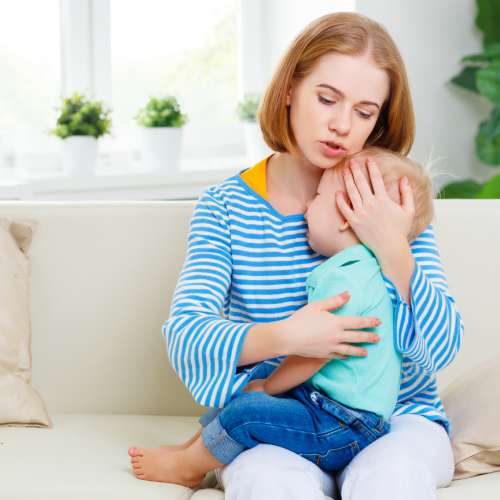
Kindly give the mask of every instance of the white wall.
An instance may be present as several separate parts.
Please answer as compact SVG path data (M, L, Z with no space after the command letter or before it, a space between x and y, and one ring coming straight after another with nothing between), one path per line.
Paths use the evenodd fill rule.
M460 69L459 60L465 55L481 51L481 33L474 27L475 9L475 0L422 0L418 2L395 0L308 0L242 0L253 5L258 4L260 20L260 46L254 49L260 53L254 55L259 62L254 68L252 81L242 85L262 90L287 46L301 29L309 22L323 14L336 11L358 11L383 24L397 43L406 65L415 106L417 130L415 142L411 154L417 161L425 162L432 151L432 158L445 157L435 165L435 170L447 172L458 178L473 177L484 180L498 171L482 165L476 158L474 150L474 137L479 124L488 114L487 102L473 94L447 83ZM450 174L436 178L435 182L438 187L455 179Z
M289 45L295 37L308 23L321 16L336 11L353 11L355 6L355 0L290 0L240 0L241 15L240 26L242 33L240 49L240 61L245 61L241 68L240 95L246 92L262 92L268 84L279 61Z

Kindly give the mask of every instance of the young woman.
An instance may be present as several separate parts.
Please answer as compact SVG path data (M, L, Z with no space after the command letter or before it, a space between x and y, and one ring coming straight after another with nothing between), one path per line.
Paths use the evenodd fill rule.
M262 102L258 117L267 143L276 152L257 165L203 191L191 220L187 256L173 298L170 316L164 327L170 362L197 402L207 407L222 407L253 379L266 377L287 354L319 358L366 355L364 348L352 344L373 341L370 331L362 330L375 325L375 317L340 317L330 313L346 301L340 296L308 305L304 282L310 272L327 258L310 249L306 237L305 205L314 197L323 169L334 168L344 156L375 144L407 155L414 138L414 117L404 64L394 42L380 25L356 13L339 13L321 17L306 27L290 46L277 69ZM403 357L400 393L391 422L391 431L365 448L334 478L307 460L283 448L262 444L242 453L219 473L227 500L320 498L334 496L336 478L342 499L435 499L435 489L451 482L454 464L449 438L450 426L437 392L435 372L452 362L461 344L463 325L443 273L431 225L410 245L406 242L413 215L412 189L401 179L401 206L386 195L376 194L361 173L353 168L345 173L347 192L337 198L338 207L360 240L372 250L379 262L396 311L395 319L397 346ZM167 447L149 450L131 448L129 452L135 473L141 479L161 480L162 456ZM370 170L371 182L380 185L377 168Z

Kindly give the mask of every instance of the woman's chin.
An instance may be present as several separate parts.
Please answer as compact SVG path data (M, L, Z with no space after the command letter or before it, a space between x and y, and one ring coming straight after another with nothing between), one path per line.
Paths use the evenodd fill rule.
M344 155L337 158L328 158L324 156L321 155L321 163L318 165L322 168L326 170L337 166L341 164L344 161L345 157Z

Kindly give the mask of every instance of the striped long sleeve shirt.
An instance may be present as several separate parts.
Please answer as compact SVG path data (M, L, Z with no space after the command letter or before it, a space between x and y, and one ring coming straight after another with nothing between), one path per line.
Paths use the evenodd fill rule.
M207 407L223 407L240 392L263 363L274 369L284 358L280 357L241 367L236 366L247 333L254 324L285 319L307 303L306 280L309 273L327 258L311 250L306 237L307 227L303 214L281 215L268 201L253 190L237 174L205 189L198 199L190 222L186 257L173 295L169 317L162 327L170 363L197 403ZM393 415L417 414L442 423L450 433L450 425L437 391L435 373L449 364L458 352L463 334L463 324L454 300L450 294L431 225L410 244L415 263L410 285L410 305L404 301L391 281L383 276L394 307L396 345L403 358L399 398Z

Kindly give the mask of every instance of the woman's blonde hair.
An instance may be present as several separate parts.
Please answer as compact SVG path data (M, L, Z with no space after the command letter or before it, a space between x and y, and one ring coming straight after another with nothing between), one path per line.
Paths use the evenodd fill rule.
M410 151L414 138L414 114L406 72L402 58L393 40L383 27L365 16L355 13L335 13L320 17L308 25L293 41L279 63L260 104L257 114L265 141L272 150L280 152L292 152L297 148L289 117L289 109L286 104L287 94L291 86L310 74L319 59L326 54L335 53L354 56L362 55L368 51L371 55L376 65L387 72L390 82L389 96L383 106L374 129L366 142L366 146L375 145L405 154Z

